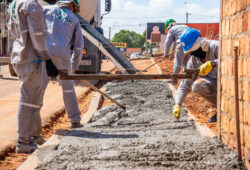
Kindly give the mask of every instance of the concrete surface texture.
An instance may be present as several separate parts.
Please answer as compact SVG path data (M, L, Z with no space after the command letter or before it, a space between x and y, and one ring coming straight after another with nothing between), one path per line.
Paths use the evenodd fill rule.
M174 102L171 91L168 88L166 82L162 81L128 81L120 83L107 85L106 93L128 107L125 111L116 106L112 106L106 107L95 113L91 123L83 128L70 131L65 135L61 136L61 143L56 147L49 146L37 153L42 162L36 169L240 169L236 161L237 155L221 143L219 143L213 138L201 138L195 130L194 122L187 119L186 111L182 109L182 118L177 122L173 117L171 113Z

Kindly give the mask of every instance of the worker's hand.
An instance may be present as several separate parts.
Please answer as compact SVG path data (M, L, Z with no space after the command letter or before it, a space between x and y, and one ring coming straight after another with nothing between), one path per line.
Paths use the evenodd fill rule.
M181 108L180 105L175 105L173 108L173 112L172 113L176 119L179 119L180 117L181 112Z
M46 65L47 75L50 77L57 77L59 73L58 72L58 71L56 67L53 63L51 59L47 60L46 61Z
M206 76L207 75L212 71L213 67L211 61L209 61L205 63L199 67L200 70L199 75L202 76Z

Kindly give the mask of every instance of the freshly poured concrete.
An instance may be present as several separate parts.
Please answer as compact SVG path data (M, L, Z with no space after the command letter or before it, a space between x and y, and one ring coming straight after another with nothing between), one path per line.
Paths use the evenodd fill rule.
M42 163L36 169L239 169L236 159L237 155L222 144L217 142L215 138L201 138L195 129L194 122L187 119L186 111L182 109L182 116L180 120L176 121L171 113L174 103L171 92L168 88L166 82L150 81L129 81L116 84L108 84L106 93L128 107L125 112L117 106L109 106L95 113L92 122L83 128L70 131L65 135L61 135L61 143L57 146L48 146L37 152L38 156Z

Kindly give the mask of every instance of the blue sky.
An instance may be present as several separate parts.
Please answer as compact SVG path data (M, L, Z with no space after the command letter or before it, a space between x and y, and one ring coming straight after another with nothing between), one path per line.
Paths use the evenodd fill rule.
M220 10L220 0L112 0L112 10L109 15L104 16L103 22L102 26L104 30L105 36L108 37L108 31L111 26L111 37L122 29L126 29L141 33L146 29L146 22L165 22L166 19L171 18L175 19L178 22L186 23L186 16L185 18L186 8L184 2L187 2L187 11L191 14L189 17L189 23L204 23L219 22ZM102 5L104 5L104 0L102 0Z

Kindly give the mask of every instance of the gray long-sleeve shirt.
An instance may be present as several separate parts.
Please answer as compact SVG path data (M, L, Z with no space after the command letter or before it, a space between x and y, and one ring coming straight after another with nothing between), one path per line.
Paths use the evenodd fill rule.
M42 8L36 0L14 0L10 5L8 13L9 13L8 32L8 41L9 51L11 58L11 64L22 64L31 63L36 60L41 59L45 60L50 58L46 44L46 39L44 19L43 12Z
M169 31L167 35L167 37L165 41L164 48L164 55L170 54L169 53L169 51L173 43L173 50L175 50L177 42L180 38L181 34L187 29L188 29L188 27L184 25L176 25L172 27Z
M66 69L66 70L70 69L72 63L72 69L77 70L79 66L83 53L84 43L80 23L78 19L70 9L66 8L61 8L57 5L53 5L49 6L44 6L44 12L47 34L47 46L51 55L52 60L58 69ZM73 46L73 53L72 55L71 46Z
M181 82L180 86L178 87L176 101L175 103L180 105L184 102L185 98L190 91L193 83L197 78L198 76L193 79L183 79ZM213 61L217 63L218 63L219 42L220 41L212 40L207 40L209 45L208 51L206 54L206 61ZM191 69L198 68L203 64L204 64L200 59L192 55L187 64L187 69ZM201 77L206 77L212 79L217 80L217 68L214 68L207 76L203 76Z

